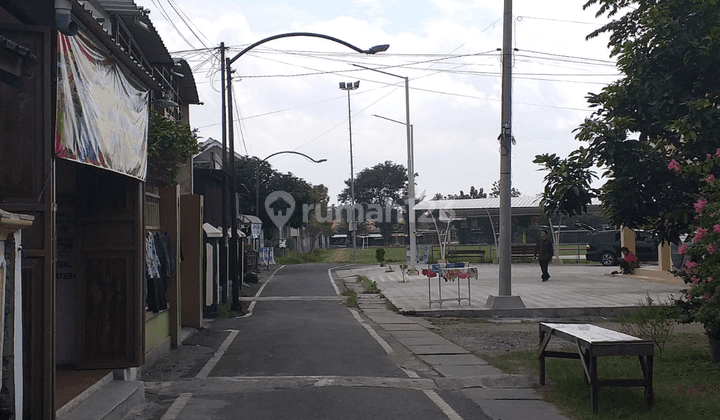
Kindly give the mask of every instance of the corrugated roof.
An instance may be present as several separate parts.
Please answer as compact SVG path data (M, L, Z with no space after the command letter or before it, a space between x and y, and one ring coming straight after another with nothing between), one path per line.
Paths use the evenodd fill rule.
M183 75L183 77L177 79L179 93L181 101L186 104L198 104L200 103L195 80L191 69L187 61L181 58L175 58L175 71L178 73Z
M486 217L489 215L495 216L499 214L500 203L500 199L492 197L491 198L450 200L440 200L424 201L419 203L414 206L414 211L439 210L444 210L450 212L454 218L469 217ZM511 197L511 212L513 216L538 215L542 213L540 202L542 198L538 197ZM594 198L588 208L588 212L594 213L600 210L600 201Z
M500 199L492 197L490 198L450 200L440 200L424 201L415 205L415 210L436 210L440 209L447 210L461 210L484 209L495 209L500 207ZM511 197L511 208L539 208L541 197L521 197Z
M97 3L101 5L105 11L111 14L119 16L138 45L140 45L143 53L149 62L154 65L165 66L171 67L174 63L167 49L144 8L136 5L133 0L97 0ZM135 22L139 21L142 25Z

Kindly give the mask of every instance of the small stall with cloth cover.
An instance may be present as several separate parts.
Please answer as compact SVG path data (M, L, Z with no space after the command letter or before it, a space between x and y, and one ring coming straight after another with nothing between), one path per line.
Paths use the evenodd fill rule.
M422 269L422 274L426 276L428 280L428 298L429 308L434 303L438 303L440 307L444 301L457 300L459 305L462 300L467 300L469 305L471 302L470 279L478 279L478 271L476 267L469 267L468 263L448 263L444 264L435 264L429 265L427 269ZM457 297L447 298L442 298L442 283L453 282L457 284ZM438 286L437 299L432 299L431 280L437 276ZM461 281L467 278L467 297L462 297L461 286Z

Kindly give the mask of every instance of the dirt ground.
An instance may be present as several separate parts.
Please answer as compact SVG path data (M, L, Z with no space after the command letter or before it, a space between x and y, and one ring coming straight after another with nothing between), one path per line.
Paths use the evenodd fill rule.
M539 320L517 319L490 319L443 317L441 318L426 318L432 325L432 330L447 339L481 357L485 355L497 356L508 352L524 350L537 350L539 338L538 329ZM703 335L704 331L700 324L674 324L672 335L687 333ZM583 321L612 330L621 331L621 324L604 318L582 320ZM550 340L548 349L557 350L569 344L562 340ZM552 320L556 322L576 322L579 320Z

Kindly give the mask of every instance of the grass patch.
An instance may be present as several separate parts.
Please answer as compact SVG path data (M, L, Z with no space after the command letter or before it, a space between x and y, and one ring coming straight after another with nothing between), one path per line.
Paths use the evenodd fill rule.
M381 292L379 288L378 290L377 284L375 281L371 281L368 277L364 276L360 276L358 277L362 284L365 289L364 293L373 294L380 294Z
M547 386L540 390L546 398L562 407L571 417L582 420L624 419L637 420L667 420L683 418L696 420L717 419L720 412L720 366L711 364L708 339L703 334L677 334L668 341L662 357L654 357L653 386L655 393L655 406L649 409L644 405L643 388L623 388L601 387L599 393L599 412L593 415L590 405L589 385L585 385L583 368L578 360L547 358L546 363ZM499 355L480 355L487 361L508 373L527 374L536 379L539 372L539 364L534 351L520 351ZM637 357L598 357L598 371L600 379L640 379L642 375ZM571 345L565 351L576 351Z
M283 265L287 265L307 263L317 263L332 262L327 260L330 258L330 250L316 249L309 253L298 253L297 258L293 255L282 257L275 257L277 264Z
M379 264L376 260L375 254L377 247L366 249L356 249L357 260L353 260L353 252L352 248L317 249L309 253L298 253L297 258L293 255L282 257L276 255L275 260L277 264L284 265L308 263L352 263L356 262L360 264ZM385 262L389 263L405 261L405 248L393 247L395 248L385 248Z
M346 301L346 305L347 307L358 308L359 306L357 300L357 294L355 291L349 290L343 293L343 295L347 297Z
M225 303L219 303L218 306L218 312L217 319L226 319L237 316L240 314L238 311L232 311L231 308L231 302L229 301Z

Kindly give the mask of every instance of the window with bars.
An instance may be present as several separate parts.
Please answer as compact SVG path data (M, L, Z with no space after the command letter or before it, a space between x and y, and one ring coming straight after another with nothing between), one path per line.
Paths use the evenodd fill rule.
M145 226L147 230L160 230L160 195L154 192L146 191L145 194L145 206L144 210L145 222Z

